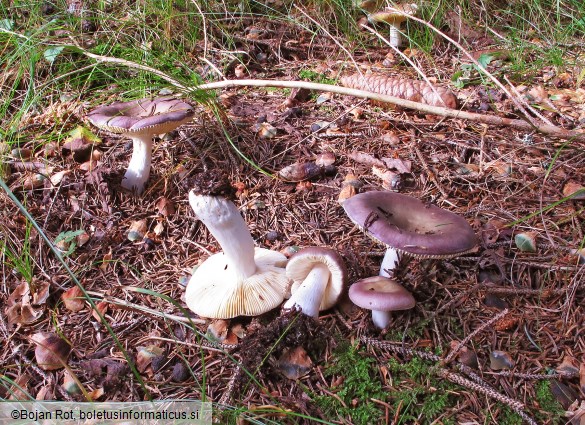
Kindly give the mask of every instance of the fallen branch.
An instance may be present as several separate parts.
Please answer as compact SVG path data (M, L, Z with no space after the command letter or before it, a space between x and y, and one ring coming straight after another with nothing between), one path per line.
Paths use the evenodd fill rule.
M331 85L301 81L246 80L227 80L218 82L203 84L195 88L201 90L207 90L243 86L290 88L305 88L311 90L324 91L361 98L374 100L392 104L430 114L446 117L469 120L496 126L508 126L521 131L531 132L536 131L551 136L585 143L585 132L564 129L557 126L544 124L534 126L526 121L518 119L503 118L493 115L485 115L425 104L362 90L353 89Z
M187 87L160 71L150 67L122 59L94 54L76 45L75 50L100 63L119 65L150 72L165 80L183 92L188 93L200 90L210 90L246 86L257 87L302 88L312 90L329 92L377 101L391 104L425 113L446 117L469 120L495 126L507 126L522 131L531 132L536 131L551 136L585 143L585 132L574 130L567 130L554 125L544 124L533 125L525 120L504 118L493 115L487 115L428 105L391 96L366 91L331 85L301 81L261 80L244 79L240 80L227 80L204 84L194 87Z

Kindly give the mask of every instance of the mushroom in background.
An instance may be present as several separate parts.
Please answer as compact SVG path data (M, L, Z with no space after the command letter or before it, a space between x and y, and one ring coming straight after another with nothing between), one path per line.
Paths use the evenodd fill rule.
M296 306L301 308L302 313L317 319L319 311L326 310L334 306L346 284L347 278L347 271L343 260L339 254L331 249L319 247L309 247L297 252L290 257L286 269L286 274L293 283L291 288L292 296L284 305L284 309L291 309Z
M200 265L190 279L186 289L185 298L188 308L200 316L209 318L226 319L242 315L247 316L260 315L278 306L283 300L290 283L285 273L286 257L281 253L256 247L245 222L236 206L230 201L222 196L200 194L193 190L189 194L189 202L198 218L202 221L221 246L222 252L211 256Z
M412 294L400 285L394 280L381 276L374 276L356 282L349 288L349 296L352 302L358 306L372 311L372 319L375 326L381 329L387 327L391 320L390 312L394 311L411 309L415 306L416 302Z
M192 119L195 113L193 107L187 103L171 97L162 97L153 99L143 99L126 102L122 102L96 108L88 114L88 118L91 123L100 129L130 137L133 142L133 152L129 165L122 182L122 187L137 194L141 194L149 177L151 165L153 141L153 135L167 133Z
M384 22L390 25L390 31L389 42L392 47L400 47L401 43L401 36L400 27L402 23L411 16L417 15L418 7L416 4L398 4L398 5L376 12L371 13L368 17L368 21L372 23Z
M373 191L356 195L344 201L342 205L348 217L371 237L387 246L387 250L381 265L380 275L391 277L401 252L418 258L439 259L453 258L474 251L479 242L472 228L465 219L451 212L409 196L392 192Z

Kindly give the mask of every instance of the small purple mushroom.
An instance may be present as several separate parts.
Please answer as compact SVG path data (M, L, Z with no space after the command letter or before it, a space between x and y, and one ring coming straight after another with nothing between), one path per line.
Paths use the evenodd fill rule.
M133 142L133 153L122 183L122 187L138 194L142 193L149 177L151 165L153 140L154 135L167 133L192 119L194 115L194 108L186 102L170 97L143 99L126 102L120 102L107 106L98 107L88 114L89 121L98 128L114 133L129 136Z
M372 319L375 326L381 329L387 327L390 321L390 312L392 311L412 309L416 303L413 295L394 280L381 276L373 276L356 282L349 288L349 296L352 302L358 306L372 311Z

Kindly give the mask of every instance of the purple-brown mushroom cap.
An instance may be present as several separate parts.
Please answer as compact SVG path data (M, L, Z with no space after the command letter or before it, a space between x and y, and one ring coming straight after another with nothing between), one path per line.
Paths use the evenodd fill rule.
M142 99L126 102L120 102L96 108L88 114L88 120L97 127L117 134L147 132L153 135L166 133L189 121L194 115L194 108L187 103L178 99L170 97L151 99Z
M420 258L450 258L475 251L478 243L477 236L467 221L463 218L453 213L409 196L392 192L374 191L356 195L343 202L343 208L350 219L371 237L401 252Z
M416 302L411 293L394 280L381 276L374 276L357 281L351 285L349 292L349 296L352 302L360 307L374 311L394 311L411 309L415 306Z

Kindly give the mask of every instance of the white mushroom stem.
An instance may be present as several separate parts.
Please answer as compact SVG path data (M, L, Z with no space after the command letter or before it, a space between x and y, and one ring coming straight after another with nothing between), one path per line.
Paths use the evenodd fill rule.
M133 191L138 194L141 194L149 177L151 165L153 141L152 139L152 135L144 135L138 134L132 136L133 144L133 153L127 170L121 183L122 187L128 190Z
M393 248L389 247L386 252L382 261L379 274L381 276L392 278L394 274L394 270L399 261L400 256L398 251Z
M391 316L390 312L386 311L372 310L372 320L374 324L377 328L382 329L386 328L390 322L391 318Z
M291 309L297 306L301 308L303 314L316 318L318 318L319 308L331 274L326 264L316 264L311 270L301 284L283 306L284 309Z
M400 24L390 24L390 28L389 43L392 46L396 47L400 47L401 43L401 41Z
M255 274L257 267L254 258L254 242L244 220L236 206L230 201L222 197L199 195L189 192L189 198L190 204L198 218L202 221L221 246L225 260L227 270L231 269L234 276L241 281Z

